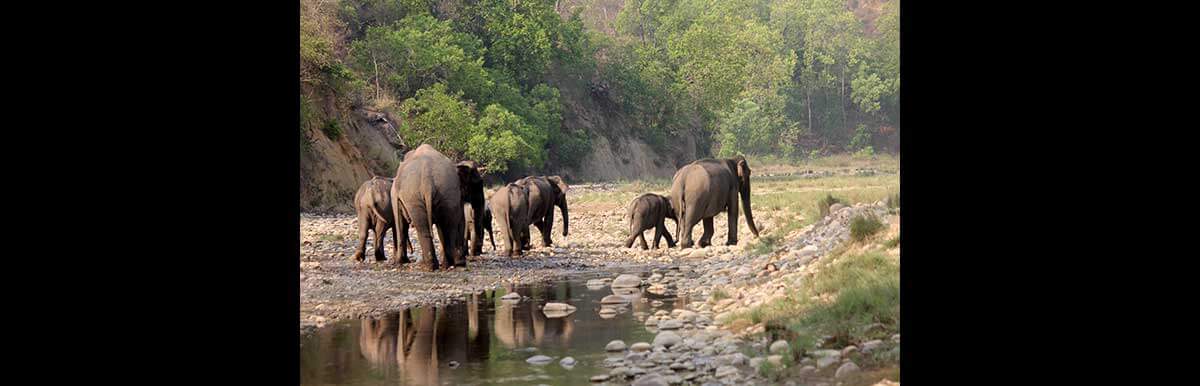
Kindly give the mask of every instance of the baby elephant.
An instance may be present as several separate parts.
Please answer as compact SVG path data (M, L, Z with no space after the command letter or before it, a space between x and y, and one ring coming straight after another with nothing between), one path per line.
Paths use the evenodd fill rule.
M474 225L474 209L470 203L464 203L464 213L466 220L466 227L465 234L470 256L479 256L482 252L482 246L477 248L470 243L473 239ZM492 222L492 213L489 204L485 198L483 207L482 220L482 228L487 231L488 237L495 251L496 247L494 240Z
M375 259L381 261L385 260L384 246L383 241L388 230L392 230L393 244L398 241L396 225L393 216L390 194L393 178L375 177L361 185L355 196L354 205L357 213L358 231L360 241L357 250L352 259L360 262L364 260L365 248L369 230L374 230L375 239L373 244ZM405 247L411 250L412 246L406 243Z
M658 249L661 237L665 237L669 247L675 247L675 243L665 226L665 219L668 218L677 221L675 213L671 206L669 198L658 194L648 193L636 198L630 206L628 217L630 229L630 234L625 243L626 248L632 247L635 239L639 239L642 249L649 249L643 234L644 230L654 229L654 249Z

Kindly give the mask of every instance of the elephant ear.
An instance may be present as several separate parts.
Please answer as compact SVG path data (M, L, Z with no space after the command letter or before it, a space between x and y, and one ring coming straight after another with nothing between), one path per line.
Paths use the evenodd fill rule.
M751 172L747 160L743 156L739 155L734 157L735 165L735 172L739 178L739 182L744 185L748 185Z
M470 200L473 205L480 205L482 200L482 179L474 161L464 161L459 163L455 166L459 177L462 197L465 199L477 198L477 200Z
M556 176L548 176L545 178L556 186L557 186L560 191L565 194L569 188L569 186L560 176L554 175Z

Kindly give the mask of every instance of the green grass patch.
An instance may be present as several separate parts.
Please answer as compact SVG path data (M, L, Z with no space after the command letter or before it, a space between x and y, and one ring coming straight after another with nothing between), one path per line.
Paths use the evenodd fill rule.
M761 323L784 326L786 331L777 338L788 340L796 359L806 351L814 349L823 342L822 337L833 337L824 344L832 343L832 348L873 339L885 339L900 328L899 263L879 250L865 253L841 256L833 263L824 263L819 272L796 288L792 295L729 316L726 321L747 320L746 325ZM864 327L876 323L883 328L865 329ZM881 363L888 361L890 357L877 358Z
M895 247L900 244L900 236L896 236L888 240L884 243L884 246L889 249Z
M883 229L883 225L880 220L873 215L860 215L852 219L850 225L850 233L853 240L857 241L861 241Z
M710 296L712 299L717 301L725 299L730 298L730 295L722 288L714 288L711 293Z
M845 202L841 199L835 197L831 194L827 194L826 197L822 198L817 204L819 216L821 219L830 214L829 210L832 205L838 203L845 205Z
M342 134L340 123L335 119L330 119L323 125L321 129L324 134L331 140L335 140L339 139Z

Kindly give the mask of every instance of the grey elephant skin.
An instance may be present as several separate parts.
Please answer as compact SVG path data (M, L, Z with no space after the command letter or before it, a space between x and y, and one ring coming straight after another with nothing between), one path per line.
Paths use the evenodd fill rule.
M386 234L391 229L394 249L399 239L393 213L390 192L393 182L392 178L376 176L362 184L356 193L354 201L357 217L359 244L355 253L352 257L353 261L362 262L365 257L365 248L369 232L373 231L375 235L373 246L376 261L382 261L386 259L383 247ZM403 246L411 251L411 243Z
M455 265L462 266L466 265L464 235L465 228L464 201L480 207L483 201L482 179L475 163L467 161L456 164L428 144L423 144L416 149L406 154L402 163L398 168L391 190L394 216L400 229L407 229L411 225L416 231L418 240L422 248L422 261L418 269L430 271L438 269L432 234L435 225L441 242L443 260L440 265L447 268ZM409 262L406 249L397 248L396 253L401 264ZM401 243L408 243L408 232L400 232ZM477 229L474 241L481 242L482 234ZM482 222L476 219L475 226L480 228Z
M466 240L470 256L478 256L482 254L482 243L478 244L472 243L475 232L475 207L469 203L464 205L464 214L466 221ZM492 220L493 222L492 213L487 199L482 206L483 212L481 217L482 225L482 229L486 231L494 251L497 249L494 239Z
M698 247L710 246L713 233L713 217L724 210L728 215L728 232L727 245L737 245L738 213L737 200L740 193L742 205L746 215L746 222L754 236L758 237L759 232L754 222L750 204L750 169L745 158L741 155L727 159L700 159L680 168L674 175L670 195L671 204L676 213L677 223L677 236L681 248L689 248L693 246L691 231L697 222L703 222L703 232Z
M524 185L528 191L528 205L530 224L537 227L542 237L542 246L547 247L552 245L552 231L554 216L554 207L558 207L562 211L563 223L563 236L567 236L569 232L569 212L566 199L566 193L569 187L560 176L530 176L518 180L515 184ZM522 248L526 250L531 249L530 240L530 232L526 230L521 241Z
M514 183L510 183L498 189L489 199L490 208L497 222L505 234L501 242L506 246L501 256L520 256L522 252L522 240L526 240L530 221L529 210L529 191L526 185Z
M643 250L649 249L647 242L643 234L645 230L654 229L653 249L658 249L661 240L664 236L670 248L675 247L675 242L665 226L665 219L669 218L678 222L676 215L668 197L652 193L647 193L635 198L630 205L627 217L630 233L629 237L625 241L625 248L631 248L636 238L640 240L640 244Z

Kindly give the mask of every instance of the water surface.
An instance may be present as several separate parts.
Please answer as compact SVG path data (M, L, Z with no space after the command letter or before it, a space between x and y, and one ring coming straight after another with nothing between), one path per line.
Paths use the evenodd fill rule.
M683 306L683 301L672 297L660 297L643 291L627 296L632 300L620 314L608 319L599 316L601 298L614 293L608 286L592 289L585 286L587 276L558 282L501 289L470 296L462 302L442 307L417 307L391 313L382 318L345 321L328 326L301 340L301 384L486 385L490 384L567 385L588 384L590 376L609 373L601 364L608 355L603 349L608 342L619 339L629 344L652 341L655 334L634 317L635 312L651 313ZM562 302L578 307L574 314L561 318L547 318L540 308L547 302ZM555 360L547 365L531 365L525 360L536 355L550 356ZM566 355L578 361L572 369L565 368L558 363ZM520 302L499 299L511 290L523 296ZM662 306L654 307L651 300L662 300Z

